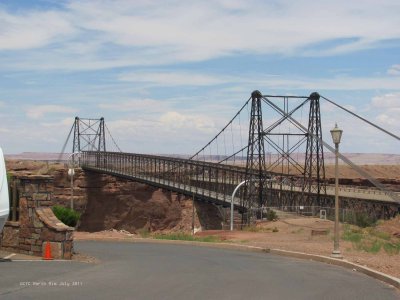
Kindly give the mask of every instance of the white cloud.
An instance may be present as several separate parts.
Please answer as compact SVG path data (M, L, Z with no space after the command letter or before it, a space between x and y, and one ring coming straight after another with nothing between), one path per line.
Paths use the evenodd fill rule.
M345 108L351 111L356 111L356 107L352 105L344 105Z
M19 14L18 13L12 14L0 10L0 50L15 50L35 48L39 48L61 40L71 35L75 31L73 25L66 19L66 15L64 13L51 11L35 12L31 12Z
M210 118L205 116L181 114L181 113L174 111L164 113L160 118L161 125L166 128L173 130L179 129L192 130L196 130L204 132L212 132L215 128L214 121Z
M390 75L396 76L400 75L400 64L394 64L396 65L392 65L388 70L387 73Z
M394 126L399 126L400 124L400 119L397 117L393 116L393 117L387 114L381 114L377 116L376 119L379 123L393 127Z
M74 118L66 118L56 122L41 122L40 125L44 127L50 127L48 128L58 129L71 127L75 120Z
M152 112L152 113L164 111L169 106L170 102L166 103L165 101L161 101L152 99L148 99L133 99L125 101L118 102L104 103L99 104L99 108L110 110L127 112L138 111L142 113Z
M142 72L138 72L126 74L121 74L118 78L123 81L146 84L149 86L210 86L222 84L231 85L233 86L224 90L231 92L240 92L253 90L255 86L260 86L264 88L289 90L291 89L320 90L363 90L384 89L395 90L400 89L400 82L397 78L391 77L362 77L340 76L329 78L318 78L296 77L262 74L244 74L240 76L215 75L202 73L175 71L166 72L150 71ZM232 85L240 85L238 88Z
M225 0L198 2L176 1L172 4L164 1L69 1L61 9L48 11L8 12L0 10L0 49L23 49L42 48L37 51L2 62L9 68L34 69L97 69L125 66L167 64L179 62L201 61L239 53L260 54L278 53L288 55L330 55L351 52L372 47L380 47L381 42L400 38L400 21L398 14L400 2L392 0L381 1L377 6L375 1L364 1L362 6L356 2L341 0L333 2L327 1L280 1L270 2L258 0L244 2L236 1L229 3ZM197 81L201 82L209 79L200 77ZM311 17L309 12L318 12ZM110 47L117 51L110 51Z
M318 90L361 90L384 89L395 90L400 89L400 82L397 78L389 77L353 77L347 76L349 77L323 78L320 79L316 78L304 78L300 79L284 77L286 78L276 78L260 79L258 85L259 86L284 89L295 89Z
M107 121L107 125L111 133L120 147L125 151L155 153L190 153L195 151L214 135L220 128L215 122L213 118L202 114L191 114L174 111L164 111L166 112L156 114L150 118L144 118L140 117L136 118Z
M398 132L400 132L400 121L399 117L400 113L400 92L395 93L388 93L383 95L377 96L372 98L371 103L371 107L374 109L375 115L374 119L377 124L390 131L398 135Z
M32 106L28 108L26 108L26 114L29 118L34 119L39 119L43 117L45 115L51 113L74 113L78 110L69 107L58 105L39 105L37 106Z
M371 102L372 105L377 108L392 109L400 109L400 92L396 93L390 93L379 96L374 97Z
M228 78L202 74L193 73L189 72L137 72L133 73L124 74L120 75L119 80L123 81L138 82L148 83L156 85L167 86L183 86L187 85L192 86L204 86L215 85L224 83L228 82Z

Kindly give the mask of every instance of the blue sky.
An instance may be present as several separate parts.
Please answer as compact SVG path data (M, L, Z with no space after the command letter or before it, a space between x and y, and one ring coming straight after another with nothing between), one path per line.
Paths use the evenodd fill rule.
M58 152L61 148L75 117L105 117L107 124L121 148L126 152L165 153L193 153L214 136L247 100L253 90L258 89L265 94L307 95L315 91L364 116L396 134L400 135L400 1L393 1L249 1L221 0L208 1L0 1L0 145L7 154L28 151ZM337 121L344 131L342 149L346 152L371 152L400 153L398 142L321 102L324 138L329 141L329 131Z

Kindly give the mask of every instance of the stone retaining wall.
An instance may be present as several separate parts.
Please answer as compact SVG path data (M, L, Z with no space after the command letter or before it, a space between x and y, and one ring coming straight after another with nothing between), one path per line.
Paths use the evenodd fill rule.
M44 248L45 242L50 242L51 244L53 258L71 259L73 248L73 244L72 233L74 228L69 227L59 221L52 212L51 207L53 204L52 200L53 186L53 177L49 176L37 176L26 175L24 176L17 176L19 197L19 222L7 222L2 233L0 241L0 247L5 250L26 254L38 256L42 256Z

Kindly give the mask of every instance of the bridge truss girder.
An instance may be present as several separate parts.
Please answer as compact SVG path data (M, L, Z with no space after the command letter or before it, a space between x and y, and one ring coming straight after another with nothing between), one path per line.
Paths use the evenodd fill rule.
M253 210L251 208L264 206L266 199L266 169L265 154L263 125L262 114L262 101L261 103L262 94L258 91L254 91L252 94L249 131L246 166L246 172L245 181L246 179L245 190L243 200L243 205L249 211ZM250 214L247 214L247 218L249 218Z
M263 206L271 206L272 197L275 206L315 205L320 206L325 203L326 193L325 171L322 138L321 119L318 93L313 93L308 97L286 96L262 96L258 90L252 93L252 104L249 131L249 138L246 171L251 170L257 174L256 178L245 177L249 181L243 204L247 210ZM309 101L308 131L292 121L293 114L301 108L305 107ZM263 129L262 110L262 103L267 104L273 111L278 113L280 118L267 127ZM267 144L278 153L277 159L266 168L264 144ZM292 154L304 144L306 144L306 151L303 163L293 159ZM274 132L275 129L285 122L294 127L298 132ZM292 97L302 100L301 104L289 111L289 101ZM270 100L275 98L283 99L283 109ZM283 142L279 144L272 139L277 136L281 137ZM271 196L272 183L269 179L275 183L274 191L275 197ZM276 194L276 184L280 185L282 191ZM280 175L272 171L281 166ZM298 142L290 143L292 137L298 138ZM300 198L297 191L300 187L302 191ZM290 168L294 169L297 174L293 173ZM295 189L297 193L291 192Z
M96 119L88 119L76 117L74 122L73 129L74 135L73 140L73 144L72 153L84 151L106 151L105 126L104 118Z

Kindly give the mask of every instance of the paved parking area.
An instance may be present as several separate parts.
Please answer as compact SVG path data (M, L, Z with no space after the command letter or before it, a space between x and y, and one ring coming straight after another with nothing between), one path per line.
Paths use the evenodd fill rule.
M96 257L99 262L91 263L75 261L0 261L0 299L69 299L74 298L99 299L280 299L399 299L400 295L396 289L364 275L342 268L314 262L276 256L271 254L178 245L144 243L81 241L76 243L76 251Z

